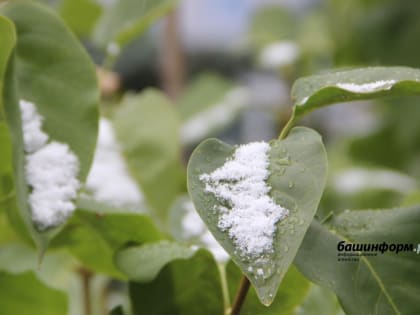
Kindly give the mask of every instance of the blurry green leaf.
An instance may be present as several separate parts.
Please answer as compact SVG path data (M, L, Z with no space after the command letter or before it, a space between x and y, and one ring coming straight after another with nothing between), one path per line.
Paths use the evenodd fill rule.
M336 297L333 293L327 289L312 284L310 288L309 292L307 296L301 305L296 311L295 315L345 315L340 306Z
M412 251L392 252L388 251L383 254L378 251L376 256L360 256L358 262L336 261L347 257L338 257L338 243L344 240L346 244L363 243L414 244L416 249L419 241L420 207L415 207L398 209L382 210L348 211L343 212L331 220L332 233L314 221L307 233L296 258L295 263L303 274L314 282L332 290L336 293L347 315L372 314L379 314L383 315L394 314L414 315L418 313L418 297L420 293L420 272L418 268L420 261L420 256Z
M65 294L59 291L49 288L39 281L33 273L29 272L17 275L12 275L4 272L0 272L0 298L1 312L4 314L14 314L18 315L22 314L41 315L63 315L67 314L67 300Z
M165 221L170 206L179 192L183 191L185 183L183 166L180 161L181 153L179 142L179 119L173 105L164 95L156 90L148 90L140 94L128 96L123 99L122 103L115 116L115 128L133 178L137 180L145 196L146 201L162 221Z
M187 260L177 260L172 262L163 269L155 280L149 283L130 282L130 296L134 315L139 315L143 314L152 315L184 314L193 315L214 315L223 314L223 299L219 274L217 266L210 253L200 250L196 255Z
M35 3L28 2L8 3L1 7L0 13L10 18L15 24L17 31L17 44L14 61L10 63L7 74L6 86L4 90L4 95L6 114L12 135L14 154L15 183L18 202L18 210L13 207L9 207L10 218L22 235L27 235L26 229L30 229L31 235L43 252L53 231L40 233L32 226L27 201L27 190L24 169L23 143L18 100L25 99L35 103L40 113L44 116L43 129L50 135L51 139L70 144L70 148L78 156L80 164L80 179L83 180L87 175L93 155L96 140L97 128L97 104L99 95L97 87L95 71L93 64L81 45L59 19L48 9Z
M179 0L124 0L122 1L116 1L114 5L108 7L100 19L94 33L94 39L98 45L105 46L112 42L123 45L138 37L143 33L155 22L173 9Z
M235 148L229 145L214 139L207 140L199 145L192 154L188 167L188 189L198 212L214 236L230 255L234 262L238 265L254 286L262 303L269 305L274 298L281 281L293 260L309 225L316 211L325 185L327 168L327 160L325 150L320 136L313 130L301 127L293 128L287 139L271 141L270 162L269 168L271 174L267 181L271 188L270 195L277 203L290 210L289 216L277 223L277 232L274 241L274 253L268 253L263 257L268 261L261 266L260 258L244 258L238 252L233 241L229 236L228 231L221 231L218 225L220 213L213 208L219 206L227 207L211 193L206 192L205 183L199 179L201 174L209 174L219 168L233 155ZM263 271L268 275L264 278L258 273Z
M121 278L124 276L115 268L113 257L116 251L122 247L130 243L139 244L158 241L162 238L161 234L156 228L151 219L145 215L120 211L113 213L109 211L103 212L99 209L78 209L61 232L55 237L51 245L53 247L67 248L87 267L97 272L102 273Z
M294 315L299 306L307 296L310 284L297 270L293 265L287 272L283 280L276 297L271 305L268 307L261 305L254 290L249 291L241 311L241 315ZM228 264L226 273L227 273L230 295L231 297L235 297L242 274L239 270L232 262ZM333 315L325 313L321 315Z
M251 31L250 35L252 44L260 49L271 43L291 38L294 34L296 29L296 17L294 17L290 11L277 7L267 7L258 11L253 18Z
M407 207L411 206L418 205L420 204L420 192L419 190L415 190L415 191L410 192L404 199L402 202L402 206Z
M185 89L177 102L177 108L183 121L186 121L195 115L209 108L213 105L219 103L224 97L228 90L233 87L232 83L217 74L207 73L199 76L192 81Z
M152 281L156 277L163 267L172 261L178 259L187 259L192 257L196 251L190 247L173 242L163 241L155 243L150 243L139 246L123 249L117 252L115 258L115 262L120 271L124 273L131 281L146 282Z
M10 241L19 239L19 238L9 221L7 217L7 213L5 212L1 212L0 210L0 245L10 242Z
M122 306L120 306L122 305L118 306L113 309L112 310L110 314L111 315L124 315L124 311Z
M248 103L249 96L246 88L234 87L232 83L214 74L206 74L199 77L190 84L186 89L178 102L178 107L183 123L180 136L181 142L185 145L196 143L224 128L233 122L240 112Z
M404 67L370 67L344 71L340 71L306 77L297 80L294 85L292 91L292 96L296 104L294 110L297 117L301 116L317 108L339 102L345 102L357 100L363 100L387 96L399 96L420 94L420 70Z
M1 37L0 58L0 153L0 213L11 206L15 196L13 174L12 145L4 109L4 104L3 89L8 62L16 42L16 38L15 29L12 23L7 19L1 16L0 17L0 31Z
M67 24L77 36L82 37L88 37L90 34L97 20L100 16L102 12L102 8L97 1L93 0L65 0L60 3L59 11L60 15Z

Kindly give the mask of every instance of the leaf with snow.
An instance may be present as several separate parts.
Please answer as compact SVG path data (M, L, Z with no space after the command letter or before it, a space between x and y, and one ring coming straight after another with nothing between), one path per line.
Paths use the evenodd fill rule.
M68 145L54 141L48 143L49 137L42 129L42 123L43 117L39 114L35 105L27 101L21 100L19 104L21 110L24 147L26 153L25 170L26 181L31 189L28 200L31 212L32 220L39 230L45 230L63 224L66 220L75 210L75 205L73 201L76 197L80 185L77 177L79 170L79 162L77 156L69 149Z
M294 85L292 91L292 97L295 103L295 116L301 116L317 108L340 102L346 102L358 100L364 100L387 96L401 96L416 95L420 94L420 70L407 67L369 67L350 70L345 70L305 77L297 80Z
M198 212L214 236L253 284L262 303L268 305L272 302L282 279L295 256L305 233L316 211L326 181L327 159L321 137L311 129L299 127L293 129L285 140L275 140L269 143L260 142L244 145L236 148L214 139L207 140L198 146L192 155L188 167L188 189Z
M16 28L17 40L12 62L9 62L2 92L2 100L6 118L13 145L13 182L7 183L13 186L15 197L6 207L10 222L22 237L29 242L34 241L43 252L56 230L40 231L35 228L32 222L32 214L28 204L29 194L27 183L27 161L24 153L37 154L39 152L29 153L45 144L47 134L51 142L46 144L46 147L54 143L62 143L60 154L56 155L55 165L62 163L59 156L65 151L67 156L74 154L78 161L77 166L77 179L83 181L87 175L93 156L96 139L99 91L97 85L94 65L87 53L58 16L45 6L32 2L10 2L0 6L0 15L8 17ZM26 99L37 104L38 116L21 117L19 106L19 99ZM73 180L64 188L55 181L56 188L62 196L66 196L66 200L71 200L75 193ZM72 206L66 203L66 215L60 215L61 220L71 212ZM26 118L34 122L31 126L25 124ZM33 146L24 148L24 142L30 142ZM50 151L58 153L55 144ZM38 134L35 130L39 130L42 121L42 130ZM32 194L36 189L32 185ZM22 129L22 121L26 126Z
M138 209L143 197L139 187L130 174L123 157L121 148L116 138L115 131L110 120L101 117L100 122L98 140L95 152L93 163L86 182L86 188L92 193L93 197L96 201L103 202L114 207L126 207L134 210Z

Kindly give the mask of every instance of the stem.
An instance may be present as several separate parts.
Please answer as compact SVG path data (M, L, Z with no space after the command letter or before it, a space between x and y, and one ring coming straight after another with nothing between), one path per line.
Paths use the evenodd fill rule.
M225 315L228 315L230 312L230 299L227 281L226 276L226 266L227 265L218 263L217 265L219 270L220 277L222 288L223 299L225 312Z
M92 313L92 309L90 291L90 286L91 282L92 274L91 272L81 267L78 271L80 276L82 280L82 291L83 295L84 311L84 315L91 315Z
M248 291L250 286L250 282L246 276L242 276L241 283L234 301L230 315L239 315L244 302Z
M288 121L282 130L279 136L280 141L281 140L286 138L290 130L293 126L296 120L296 117L294 111L293 113Z
M165 22L161 55L161 76L163 88L166 93L172 100L176 100L181 93L184 85L186 67L184 51L179 36L177 11L175 11L168 15Z

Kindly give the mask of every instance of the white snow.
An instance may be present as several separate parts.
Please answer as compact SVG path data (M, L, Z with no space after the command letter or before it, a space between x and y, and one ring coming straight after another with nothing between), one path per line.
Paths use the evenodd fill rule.
M143 199L140 190L135 182L132 178L129 173L117 142L112 124L108 119L102 118L100 120L98 141L92 166L86 182L86 188L93 193L93 197L97 200L118 207L126 207L130 208L140 203Z
M215 207L219 214L218 226L222 231L226 231L238 250L241 256L248 258L257 258L265 254L273 253L273 241L276 231L276 223L285 218L290 211L278 205L269 195L271 189L266 182L269 175L268 167L269 163L268 158L270 147L268 143L262 142L254 142L240 146L235 151L233 157L226 161L224 165L209 174L202 174L199 179L206 184L206 191L215 195L218 200L226 205Z
M121 52L121 49L119 45L115 42L110 42L107 46L106 51L107 49L107 53L111 55L116 56Z
M31 191L29 195L29 203L33 222L42 230L59 225L65 221L75 210L75 206L72 200L77 197L77 192L80 186L77 177L79 170L79 163L78 159L73 152L69 149L68 145L54 141L48 143L48 135L42 131L42 117L38 114L35 104L22 100L19 103L21 111L24 146L27 153L26 158L25 172L27 184L31 187Z
M379 170L360 168L351 168L336 175L333 182L335 189L339 192L346 194L351 194L368 189L384 189L399 192L404 194L408 191L415 190L417 186L416 181L412 178L401 173L389 170Z
M259 63L265 68L269 69L282 67L293 64L296 61L300 54L300 50L298 46L292 41L285 40L283 41L275 42L270 44L265 47L260 54L259 59Z
M204 223L200 217L197 213L193 204L189 199L188 201L184 202L184 208L187 210L186 213L182 219L182 237L186 239L190 239L195 238L207 248L213 255L216 260L221 263L225 263L229 260L229 256L227 253L219 244L207 228Z
M376 92L382 90L388 90L392 88L392 86L397 82L394 80L381 80L377 81L363 84L347 83L339 83L335 85L340 88L351 92L358 93L369 93Z
M229 91L221 102L212 106L209 108L197 114L185 122L182 127L180 136L182 144L190 144L198 141L204 138L211 132L226 125L233 120L239 111L243 108L247 106L249 98L249 94L246 88L238 87Z
M32 191L29 196L29 201L32 211L32 218L35 223L41 230L61 224L74 212L75 206L72 200L76 198L79 185L79 183L76 177L78 172L78 159L70 150L68 145L57 142L51 142L39 150L27 156L26 173L27 184L32 187Z
M31 153L37 151L47 143L48 139L48 135L42 131L42 117L38 113L36 109L34 104L24 100L21 100L19 104L21 110L22 124L24 143L24 148L27 153Z

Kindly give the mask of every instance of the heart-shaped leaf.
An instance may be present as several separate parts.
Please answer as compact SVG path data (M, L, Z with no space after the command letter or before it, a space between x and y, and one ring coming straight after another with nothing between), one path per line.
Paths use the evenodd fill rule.
M308 112L321 107L335 103L371 99L386 96L395 96L416 95L420 94L420 70L406 67L370 67L365 68L327 73L302 78L296 81L292 90L292 96L295 102L295 116L301 116Z
M327 170L327 159L321 136L309 128L295 127L285 139L272 141L266 153L266 164L260 160L254 149L249 146L246 152L214 139L207 140L200 144L192 154L188 167L188 188L198 212L214 236L230 255L232 259L249 279L256 289L260 301L268 306L273 300L281 281L293 260L316 211L325 185ZM247 152L252 156L241 156L249 163L226 171L228 165L238 159L238 155L246 155ZM255 175L260 176L261 167L268 169L268 175L258 181L255 180ZM246 200L243 211L238 213L238 202ZM265 193L258 195L264 185L267 189ZM221 180L217 183L209 181L217 177ZM236 173L236 178L228 175ZM240 192L234 196L228 195ZM247 207L246 202L252 206Z

